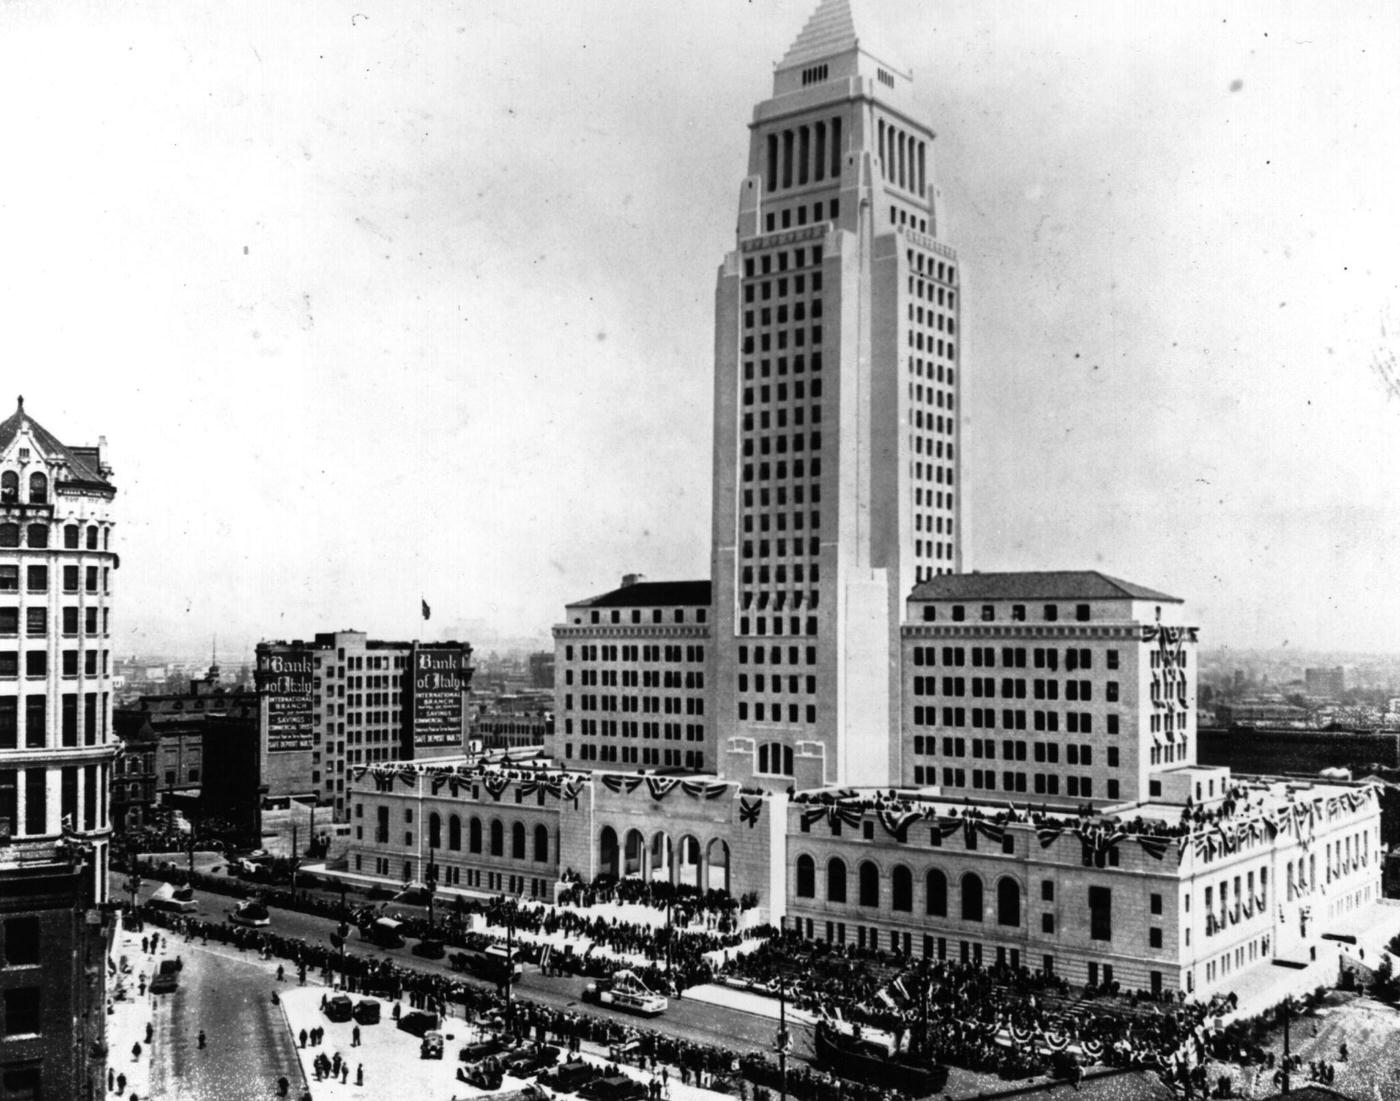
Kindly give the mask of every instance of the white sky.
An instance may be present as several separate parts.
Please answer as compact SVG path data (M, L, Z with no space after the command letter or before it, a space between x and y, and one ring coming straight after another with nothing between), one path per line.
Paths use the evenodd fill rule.
M447 630L543 637L566 601L613 587L622 571L695 578L708 573L713 278L732 237L750 113L816 0L516 0L512 3L10 3L0 8L0 363L36 419L71 443L108 436L119 488L121 649L202 648L216 631L228 657L257 640L352 626L394 638ZM995 3L973 0L891 0L865 5L860 33L915 73L917 97L939 134L935 162L965 273L968 565L979 570L1095 567L1187 598L1209 644L1400 649L1399 367L1383 368L1400 338L1397 205L1400 6L1381 0L1329 4ZM433 623L418 620L420 593L434 606Z

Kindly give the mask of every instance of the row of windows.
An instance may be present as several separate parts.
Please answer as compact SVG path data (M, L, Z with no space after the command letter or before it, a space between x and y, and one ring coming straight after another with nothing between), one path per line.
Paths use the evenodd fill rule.
M25 634L29 637L45 637L48 633L49 619L47 606L25 608ZM81 610L85 613L82 618L85 633L91 635L110 633L110 610L89 607ZM19 634L19 609L14 606L0 606L0 636L15 636ZM64 607L61 611L61 626L63 635L74 636L79 633L79 607Z
M759 334L757 341L751 336L744 336L742 350L744 355L752 355L756 352L763 353L788 350L790 341L793 350L809 347L816 348L821 345L823 334L823 327L817 323L809 328L795 327L788 329L779 329L775 332L765 331ZM817 362L813 362L813 370L818 369Z
M807 353L803 352L775 357L777 377L787 377L790 363L793 375L803 374L808 364ZM767 358L761 358L758 362L758 375L763 379L769 379L773 373L774 361ZM810 354L810 366L813 373L820 373L823 363L821 350L813 350ZM750 358L744 362L744 380L751 383L755 378L755 362ZM819 284L820 274L813 274L813 281ZM813 396L820 396L820 389L813 391ZM814 380L814 385L820 380Z
M753 566L743 566L741 572L741 580L744 585L753 584L756 576L759 585L786 584L788 579L788 564L779 562L771 567L765 564L759 566L756 575ZM819 564L815 562L805 565L800 562L792 564L791 573L793 583L800 585L809 581L814 585L820 582ZM817 595L812 592L812 599Z
M755 557L755 548L757 548L757 557L765 558L773 556L784 557L789 554L789 541L785 537L774 540L763 539L758 541L744 540L741 547L741 556L747 558ZM814 557L820 553L820 536L812 535L806 539L806 552ZM804 543L802 538L794 536L790 542L792 555L800 555L804 553L803 548ZM813 530L819 526L820 513L814 511L811 514Z
M681 767L698 770L704 767L703 750L689 750L683 752L677 749L611 745L607 744L580 744L577 759L607 763L625 763L664 767ZM574 747L572 743L565 743L565 759L574 759Z
M23 675L27 678L42 678L47 676L49 671L48 654L47 650L30 650L24 652L24 666ZM109 664L109 651L88 650L84 652L84 676L108 676ZM10 650L0 652L0 679L17 679L20 675L19 652ZM64 650L61 655L63 677L78 677L78 650Z
M17 471L7 470L0 474L0 503L6 504L19 503L20 477ZM28 502L32 504L41 504L48 503L49 489L49 481L46 474L37 471L30 474L28 481L29 492Z
M0 548L16 548L21 546L21 534L24 539L24 545L32 549L43 549L49 546L51 525L46 523L33 523L25 525L23 529L17 523L0 523ZM110 529L91 524L86 526L86 550L109 549ZM62 527L64 549L81 549L84 541L84 528L76 524L67 524Z
M932 696L985 698L1026 699L1029 685L1032 699L1054 701L1060 698L1062 686L1065 700L1071 702L1092 702L1092 682L1087 680L1067 680L1063 682L1051 679L1035 678L1029 682L1023 678L1001 678L999 694L997 678L991 677L973 677L969 681L960 676L914 676L912 683L912 693L918 696ZM1106 697L1112 701L1118 697L1118 682L1105 682Z
M584 669L579 671L579 684L583 686L665 688L704 689L704 671L665 669L642 670L630 669ZM565 669L565 685L574 683L573 669Z
M707 609L703 607L692 608L692 622L704 624L707 620ZM674 608L672 614L672 622L687 623L686 608ZM630 611L629 620L630 624L641 624L644 620L642 609L634 609ZM653 625L663 623L663 608L651 609L650 621ZM611 609L607 622L613 624L623 623L622 613L619 609ZM601 610L593 609L590 614L590 623L599 624L604 622Z
M641 738L647 740L682 740L697 742L704 740L704 723L659 722L651 721L579 719L579 733L586 737L602 737ZM570 735L574 733L573 718L565 718L565 734Z
M47 593L50 586L50 575L48 565L27 565L25 575L26 591L33 593ZM0 565L0 592L18 592L20 587L20 567L16 565ZM63 567L63 591L76 593L79 589L79 568L75 566ZM87 567L87 592L97 592L97 567ZM101 572L102 592L110 592L110 569L104 568Z
M815 694L817 690L816 676L810 675L800 678L796 675L788 675L786 691L793 694L804 690L807 694ZM782 675L774 673L769 678L760 673L752 677L753 691L761 693L767 690L766 686L770 681L773 692L784 692ZM738 676L738 692L749 692L750 677L746 674L741 672Z
M812 319L819 319L823 316L822 305L823 300L820 295L814 295L810 301L798 300L789 307L786 303L780 303L776 308L765 306L756 311L751 309L744 310L743 324L746 329L751 329L757 324L762 327L768 327L776 323L780 325ZM744 405L752 404L754 397L753 389L746 389L744 395ZM818 396L819 392L815 387L820 383L815 379L813 396ZM764 387L765 395L761 400L766 402L771 399L766 395L767 387ZM779 400L783 400L784 395L780 395Z
M1061 731L1061 713L1053 711L1001 709L999 724L997 708L984 708L942 707L915 705L911 716L913 725L1012 731L1031 729L1038 732L1057 733ZM1093 714L1067 711L1064 715L1064 732L1072 734L1093 734ZM1115 712L1105 716L1105 733L1117 736L1120 732L1120 719ZM1031 720L1029 728L1027 722L1028 714Z
M765 655L769 665L780 665L783 661L783 647L779 646L764 647L741 645L738 649L738 661L740 665L749 664L752 656L752 664L765 665ZM799 654L804 654L804 649L797 646L787 646L787 663L791 665L799 665ZM805 649L805 664L812 665L816 664L817 647L808 645Z
M23 770L24 815L22 823L19 816L20 772L14 769L0 769L0 823L8 833L37 836L49 833L48 812L48 771L59 772L59 814L76 828L94 830L105 826L107 785L99 783L98 765L93 764L46 771L42 766Z
M1028 656L1034 668L1058 671L1061 661L1061 651L1054 647L1038 647L1032 648L1004 646L1000 648L1000 665L1005 668L1027 668ZM998 648L991 646L942 646L941 651L941 665L948 667L962 667L966 666L991 668L997 666ZM1093 650L1081 647L1071 647L1063 650L1063 663L1066 672L1093 669ZM940 648L936 646L916 646L911 648L913 664L917 666L935 666L940 664ZM1120 666L1119 650L1105 651L1106 668L1116 671Z
M745 405L754 404L755 400L766 405L771 401L783 402L788 400L789 392L787 383L781 382L774 387L765 384L759 387L745 387L743 401ZM798 380L793 383L792 396L795 400L801 401L805 398L807 391L803 380ZM822 380L818 378L811 379L810 395L813 399L822 397Z
M769 630L769 617L760 616L752 617L742 615L739 619L739 628L738 633L742 636L747 636L752 633L761 636L771 633L775 638L784 634L784 621L782 616L771 616L771 632ZM803 619L798 616L789 616L788 621L789 630L785 633L791 636L803 635ZM805 620L805 635L814 636L818 633L818 622L816 616L808 616Z
M1057 796L1061 794L1060 774L1039 772L1032 775L1029 786L1025 772L1003 771L1000 775L993 769L965 769L945 766L941 770L936 766L915 765L913 770L915 785L932 785L941 783L943 787L1024 793L1032 790L1035 794ZM1064 795L1078 798L1094 798L1093 778L1086 776L1067 776L1065 780ZM1120 781L1111 778L1106 784L1106 799L1113 800L1120 798ZM1112 861L1116 865L1117 857L1116 850L1112 851Z
M586 644L579 647L579 661L591 661L658 662L677 663L683 661L690 663L702 663L705 659L704 645L670 645L650 644L644 645ZM574 645L565 645L565 661L574 661Z
M793 724L804 722L811 724L817 721L817 708L814 704L801 705L794 703L787 704L787 718L783 719L783 705L777 701L767 705L763 702L754 702L752 706L753 722L785 722ZM742 721L749 721L750 705L747 701L740 701L737 705L737 718Z
M1057 604L1044 604L1042 608L1042 618L1044 622L1056 622L1060 620L1061 607ZM1073 606L1073 618L1079 622L1087 622L1091 620L1091 604L1081 603ZM967 621L967 605L956 604L948 608L949 618L955 622ZM1012 604L1011 609L1011 620L1017 622L1024 622L1027 618L1027 604ZM980 620L988 622L996 620L996 605L983 603L980 607ZM938 605L930 603L923 607L923 621L936 621Z
M610 694L600 695L591 694L580 694L577 710L584 712L595 711L609 713L617 712L626 713L704 715L705 696L692 697L620 696ZM564 707L566 711L574 710L573 695L566 693Z
M765 140L765 191L770 192L822 181L829 176L839 180L843 147L841 117L826 119L767 134Z
M942 754L951 757L971 757L975 759L995 759L997 755L997 743L995 739L950 737L942 737ZM1093 747L1086 744L1068 744L1063 746L1066 764L1089 766L1093 765ZM1052 742L1029 742L1035 762L1059 764L1061 744ZM1027 741L1006 739L1001 742L1002 760L1027 761ZM913 740L914 755L937 755L939 738L932 736L916 736ZM1117 768L1120 760L1118 747L1107 747L1107 766Z
M770 474L779 481L789 478L789 467L786 460L779 460L771 468L766 464L761 464L760 472L762 480L769 481ZM760 488L757 500L760 508L766 509L770 507L772 502L769 488L765 486ZM804 479L804 460L794 459L791 466L791 477L795 479ZM820 457L812 457L810 464L810 478L820 479L822 472ZM755 504L754 490L746 488L743 492L742 502L745 509L752 509ZM777 502L780 506L785 503L785 487L779 486L775 488L778 495Z

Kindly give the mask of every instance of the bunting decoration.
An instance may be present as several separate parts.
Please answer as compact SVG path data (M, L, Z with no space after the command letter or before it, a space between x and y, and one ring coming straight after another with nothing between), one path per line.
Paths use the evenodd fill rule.
M381 792L392 792L396 773L380 770L376 770L372 773L376 791Z
M510 783L510 777L498 772L489 772L482 775L482 784L495 801L499 801Z
M728 785L721 782L710 782L694 780L681 780L681 788L687 795L708 800L716 799L724 795L728 789Z
M910 810L900 811L883 808L878 812L879 820L887 833L901 843L906 841L909 827L921 818L920 813Z
M809 807L802 811L800 815L801 822L804 829L810 828L812 824L826 816L828 807L822 806Z
M1042 848L1048 848L1060 835L1062 830L1059 826L1047 825L1039 825L1036 830L1037 837Z
M759 798L742 797L740 801L739 814L740 822L747 824L752 830L757 824L762 810L763 800Z
M626 776L614 774L609 774L602 777L603 784L609 790L615 793L625 793L629 794L642 784L644 778L640 776Z
M1163 859L1169 844L1168 839L1164 837L1144 835L1139 835L1137 839L1143 850L1150 856L1159 861Z
M571 802L577 799L585 782L582 778L575 778L563 782L559 795L562 800Z
M650 776L645 779L652 799L658 801L664 798L679 784L679 780L672 777L663 777Z

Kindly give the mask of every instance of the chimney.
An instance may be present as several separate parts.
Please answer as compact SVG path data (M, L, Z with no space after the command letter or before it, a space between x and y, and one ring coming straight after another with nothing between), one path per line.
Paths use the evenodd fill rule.
M636 584L644 579L644 575L637 573L629 573L623 575L621 581L621 587L625 588Z
M110 468L107 461L107 454L108 446L106 437L103 435L98 438L97 448L98 466L99 468L98 473L104 476L110 473Z

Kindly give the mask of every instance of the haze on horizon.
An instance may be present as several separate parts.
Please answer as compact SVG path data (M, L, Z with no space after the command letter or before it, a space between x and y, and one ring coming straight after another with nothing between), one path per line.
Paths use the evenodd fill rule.
M204 652L213 633L230 659L259 640L354 626L382 637L432 637L463 623L506 638L545 637L567 601L614 587L623 571L673 579L708 575L714 271L732 242L750 113L817 0L597 0L442 3L49 5L23 0L0 7L0 80L8 171L0 201L3 361L30 414L68 443L108 437L118 490L117 650ZM1400 468L1400 295L1396 275L1399 74L1386 47L1400 36L1396 5L1084 3L1041 7L964 0L893 0L857 7L862 39L914 72L918 102L939 133L933 161L963 266L968 569L1097 568L1186 598L1207 646L1400 651L1400 517L1392 473Z

